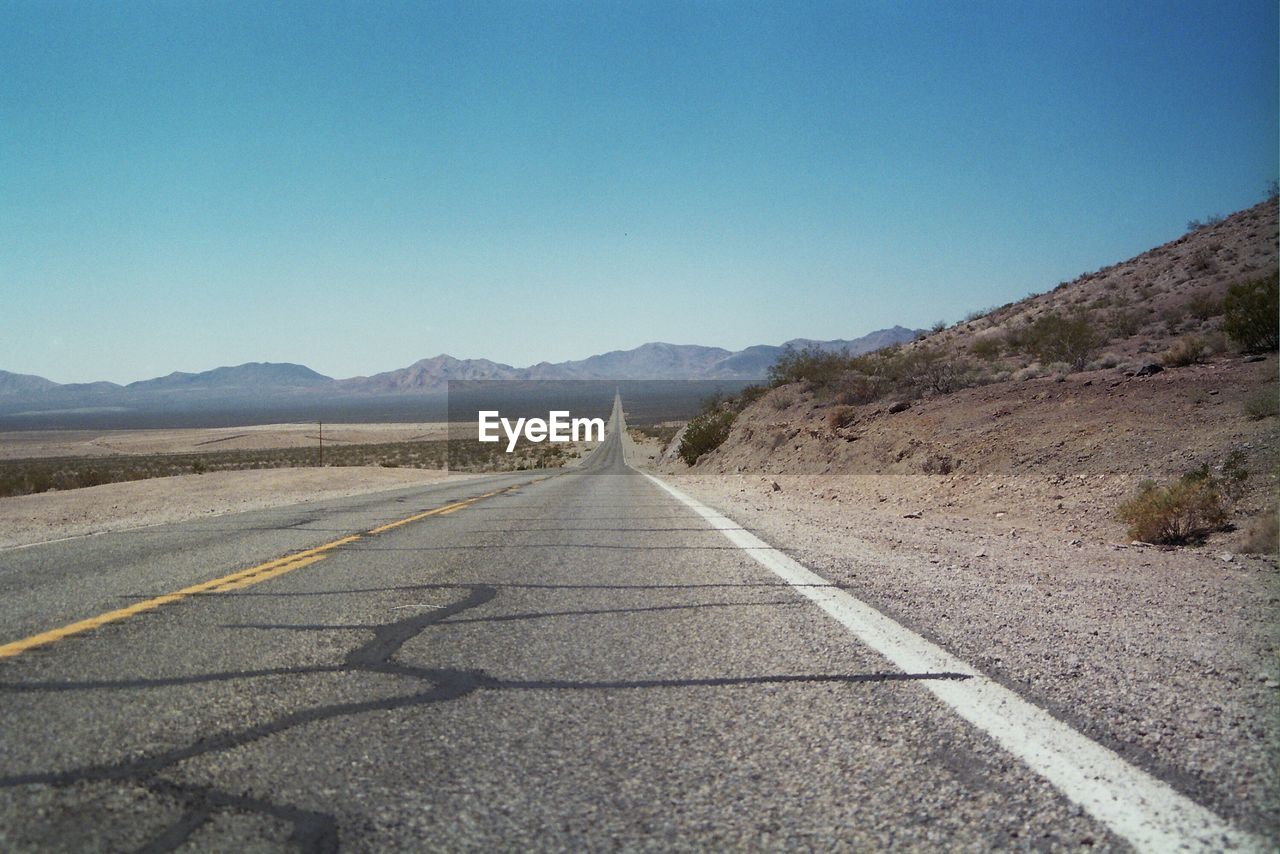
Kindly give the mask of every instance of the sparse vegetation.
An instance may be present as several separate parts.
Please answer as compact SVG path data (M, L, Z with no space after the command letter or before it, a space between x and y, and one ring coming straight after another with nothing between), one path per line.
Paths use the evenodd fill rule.
M1246 399L1244 403L1244 414L1251 420L1260 420L1270 417L1280 416L1280 396L1274 388L1268 388Z
M1002 336L996 335L989 335L977 339L970 347L970 352L977 358L987 361L992 361L1000 356L1004 348L1004 340Z
M945 347L920 344L910 349L892 347L857 356L813 350L789 351L783 354L770 370L770 382L775 386L800 382L818 394L829 395L841 404L865 404L891 394L912 397L925 393L948 394L971 383L969 362Z
M1222 314L1222 300L1214 297L1211 293L1198 293L1187 302L1187 310L1193 316L1202 321L1208 320Z
M1101 343L1100 339L1089 316L1083 313L1067 315L1051 311L1020 331L1017 341L1021 348L1043 363L1061 362L1070 365L1073 370L1082 370Z
M1280 344L1280 275L1274 273L1270 276L1230 286L1223 300L1223 329L1245 352L1259 352L1276 351Z
M945 475L950 474L958 467L959 463L949 455L944 453L934 453L927 456L921 463L921 471L926 474Z
M1128 307L1114 309L1109 316L1109 327L1114 336L1120 338L1127 338L1137 334L1143 325L1143 316L1137 311Z
M922 389L941 395L949 394L961 387L968 366L963 360L940 347L919 347L906 355L906 372Z
M1196 335L1189 335L1178 340L1162 357L1163 365L1170 367L1183 367L1198 364L1204 361L1206 347L1203 339Z
M889 381L886 377L869 375L851 371L843 376L838 382L835 400L838 404L851 405L864 404L873 402L885 394Z
M816 347L807 347L799 350L788 348L780 355L768 371L769 384L774 387L792 383L804 382L819 387L831 386L846 372L852 368L853 357L844 352L829 352Z
M102 484L206 472L316 466L317 454L314 448L281 448L212 452L201 454L162 454L83 458L77 457L22 459L0 461L0 497L88 487ZM325 449L326 464L334 466L365 466L393 464L397 466L424 468L444 468L448 454L447 441L431 441L333 446Z
M854 422L856 418L856 411L853 407L847 406L837 406L828 411L826 418L827 426L834 431L845 427Z
M681 425L677 422L662 422L657 424L634 426L627 428L635 435L656 440L660 446L665 448L674 438L678 432Z
M1203 228L1218 225L1224 221L1224 217L1219 214L1209 215L1204 220L1196 219L1189 220L1186 226L1187 232L1193 232Z
M1228 512L1220 483L1205 468L1188 473L1169 485L1161 486L1149 480L1140 484L1137 494L1120 505L1116 516L1129 526L1128 533L1133 539L1149 543L1177 545L1201 541L1207 534L1224 529L1228 519Z
M681 441L678 451L680 457L688 465L692 466L704 455L716 449L727 439L737 412L725 403L723 399L713 398L703 410L689 422Z
M1259 554L1275 556L1280 554L1280 511L1273 507L1267 512L1252 520L1245 530L1238 547L1241 552L1252 554Z

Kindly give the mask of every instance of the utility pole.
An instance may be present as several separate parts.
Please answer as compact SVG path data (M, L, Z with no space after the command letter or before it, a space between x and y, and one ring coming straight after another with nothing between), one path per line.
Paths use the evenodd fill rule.
M318 434L319 442L319 466L324 467L323 446L323 422L318 420L318 426L319 430Z

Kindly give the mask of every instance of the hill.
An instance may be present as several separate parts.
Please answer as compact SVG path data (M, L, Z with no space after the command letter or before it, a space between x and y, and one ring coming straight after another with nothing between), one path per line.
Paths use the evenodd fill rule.
M280 389L311 388L330 385L334 380L300 364L252 362L232 367L221 367L198 373L175 372L163 377L131 383L124 387L134 392L157 391L194 391L242 389Z
M725 404L725 418L740 408L721 444L698 459L696 471L812 475L928 475L932 484L912 500L984 511L1001 477L1000 513L1026 513L1029 524L1069 523L1114 538L1125 536L1114 509L1144 478L1163 482L1197 470L1234 480L1232 510L1240 528L1273 511L1277 484L1277 366L1275 354L1245 354L1224 328L1223 299L1231 286L1277 275L1277 206L1275 198L1132 258L1011 304L986 311L906 345L858 359L830 358L814 347L782 365L774 387L756 401Z

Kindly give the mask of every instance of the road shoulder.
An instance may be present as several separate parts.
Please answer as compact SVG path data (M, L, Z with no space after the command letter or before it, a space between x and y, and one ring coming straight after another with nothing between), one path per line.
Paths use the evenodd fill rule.
M1277 568L1267 560L1238 557L1227 563L1214 554L1050 541L1040 538L979 536L942 520L902 519L873 508L840 500L840 477L831 477L820 494L778 478L779 489L755 476L688 475L669 478L676 487L728 516L801 563L1067 721L1081 731L1248 829L1265 832L1280 825L1280 785L1273 757L1280 755L1280 710L1273 611L1277 587Z

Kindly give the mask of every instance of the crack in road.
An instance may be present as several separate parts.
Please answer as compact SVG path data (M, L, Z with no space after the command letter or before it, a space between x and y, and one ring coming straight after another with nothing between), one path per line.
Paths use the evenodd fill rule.
M153 679L48 683L0 683L0 691L26 692L152 688L231 681L273 676L304 676L347 673L373 673L421 680L430 684L430 690L367 701L331 704L298 710L242 729L199 738L185 745L121 762L55 772L31 773L0 777L0 789L31 785L65 787L84 782L136 782L153 793L181 804L184 816L140 849L149 852L174 851L218 813L230 811L261 814L293 826L289 841L304 851L329 852L338 848L338 822L335 815L206 786L177 782L160 777L161 772L197 757L233 750L304 725L374 712L413 708L459 699L477 690L541 691L548 690L613 690L690 687L726 687L758 684L899 682L926 679L958 680L968 678L958 673L914 674L909 673L813 674L621 681L503 680L477 670L419 667L394 660L402 646L432 626L449 623L451 618L490 603L498 596L499 586L484 584L413 585L416 590L448 590L466 593L455 601L381 625L272 627L317 630L362 629L374 636L350 651L339 665L274 668ZM457 623L567 616L575 611L544 614L501 615L452 621ZM724 606L783 606L793 602L709 603L638 610ZM628 608L580 613L621 613Z

